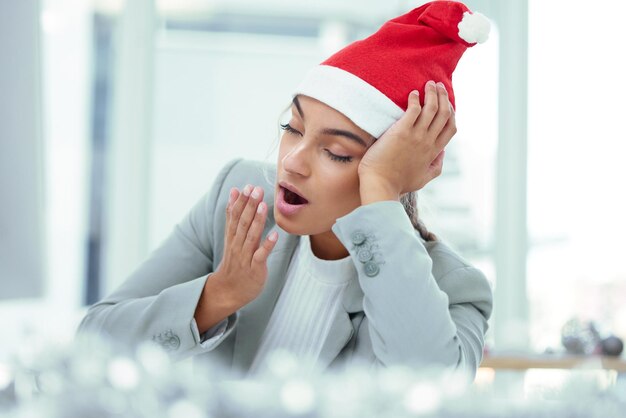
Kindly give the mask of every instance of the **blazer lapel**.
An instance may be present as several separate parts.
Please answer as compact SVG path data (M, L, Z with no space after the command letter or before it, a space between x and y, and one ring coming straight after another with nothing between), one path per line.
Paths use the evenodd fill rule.
M326 369L333 361L354 335L356 331L350 318L350 314L363 310L363 293L357 278L350 282L344 292L342 300L342 308L336 319L332 324L327 338L323 346L318 359L318 366L322 369Z
M289 234L276 226L279 237L277 245L272 252L267 261L268 275L264 289L258 297L240 310L239 324L237 328L233 359L233 367L242 371L247 371L251 365L263 334L266 328L279 295L287 276L287 270L298 242L299 236Z

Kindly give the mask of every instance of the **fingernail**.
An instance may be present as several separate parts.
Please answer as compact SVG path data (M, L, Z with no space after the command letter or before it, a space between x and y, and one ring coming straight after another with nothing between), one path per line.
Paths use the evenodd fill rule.
M257 212L258 214L262 214L264 212L265 208L265 203L261 201L257 208Z
M251 190L252 190L252 186L250 185L246 185L244 189L243 188L243 193L246 197L250 196Z
M251 197L254 199L256 199L260 197L261 192L261 188L257 186L252 190Z
M411 91L411 94L415 96L415 97L419 97L419 92L418 90L415 90Z
M445 89L445 86L442 82L438 82L437 85L442 88Z
M232 188L230 191L229 195L229 199L228 204L231 205L234 200L237 188Z
M274 231L269 234L268 239L273 242L277 241L278 237L278 233L275 231Z
M429 80L427 83L427 84L432 86L433 87L437 86L436 85L436 84L433 80Z

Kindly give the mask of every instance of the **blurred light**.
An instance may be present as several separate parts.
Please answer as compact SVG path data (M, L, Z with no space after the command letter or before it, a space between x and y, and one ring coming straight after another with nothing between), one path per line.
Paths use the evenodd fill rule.
M140 365L150 374L154 376L160 376L167 373L169 370L170 360L165 351L155 344L151 343L144 343L137 350L137 358Z
M13 378L11 369L6 365L1 363L0 364L0 391L2 391L8 387L12 381Z
M407 367L393 366L382 370L379 379L379 385L382 391L386 393L399 393L405 390L405 388L409 385L413 378L413 373L411 369Z
M129 359L121 357L116 357L110 363L108 369L108 376L111 383L114 388L125 390L130 390L136 388L139 382L139 373L135 364Z
M286 410L291 414L305 414L311 412L314 407L316 398L312 386L307 382L303 380L291 380L284 385L281 391L281 401Z
M524 375L523 390L525 398L541 396L547 393L554 393L560 391L563 387L571 373L571 371L563 370L557 370L551 369L547 370L541 369L528 369Z
M179 400L172 405L169 409L169 416L172 418L177 418L181 417L190 418L203 418L206 416L197 405L189 401L183 400Z
M428 414L436 411L440 406L442 397L441 393L435 385L425 382L421 382L413 385L408 391L405 398L404 403L405 408L410 412L416 414Z
M285 378L293 374L297 370L299 370L299 365L295 357L288 351L279 349L272 352L269 356L267 362L267 366L270 372L277 377Z
M474 381L475 385L480 388L492 385L495 379L495 370L492 368L484 367L480 367L477 371Z

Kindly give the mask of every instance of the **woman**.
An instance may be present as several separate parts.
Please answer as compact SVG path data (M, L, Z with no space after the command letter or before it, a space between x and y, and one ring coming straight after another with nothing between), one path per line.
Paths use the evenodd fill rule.
M112 294L89 309L80 330L94 330L130 344L152 339L179 357L211 358L242 373L262 370L264 361L273 350L283 349L319 368L349 364L356 361L385 366L395 364L434 365L464 370L473 375L481 360L484 336L492 305L491 289L484 276L424 229L411 208L412 194L441 173L445 146L456 132L450 76L465 48L485 39L484 22L460 3L441 1L427 4L388 22L369 38L351 44L309 72L293 96L290 122L284 125L276 168L238 159L223 167L211 190L182 221L164 243ZM266 182L267 171L276 174L271 183ZM438 84L429 78L433 73L440 76Z

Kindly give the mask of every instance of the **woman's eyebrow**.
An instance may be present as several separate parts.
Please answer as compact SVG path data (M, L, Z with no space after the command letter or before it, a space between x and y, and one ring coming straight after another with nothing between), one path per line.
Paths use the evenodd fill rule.
M327 135L339 136L343 136L360 144L365 148L367 148L367 143L357 135L349 131L331 128L324 128L321 133Z
M362 146L366 148L368 147L367 143L360 137L352 132L339 129L331 128L325 128L322 130L322 134L327 135L338 136L342 136L356 142ZM297 97L294 97L292 101L296 108L299 114L304 122L304 115L301 106Z
M296 107L299 114L303 121L304 121L304 115L300 104L297 96L293 98L292 102Z

